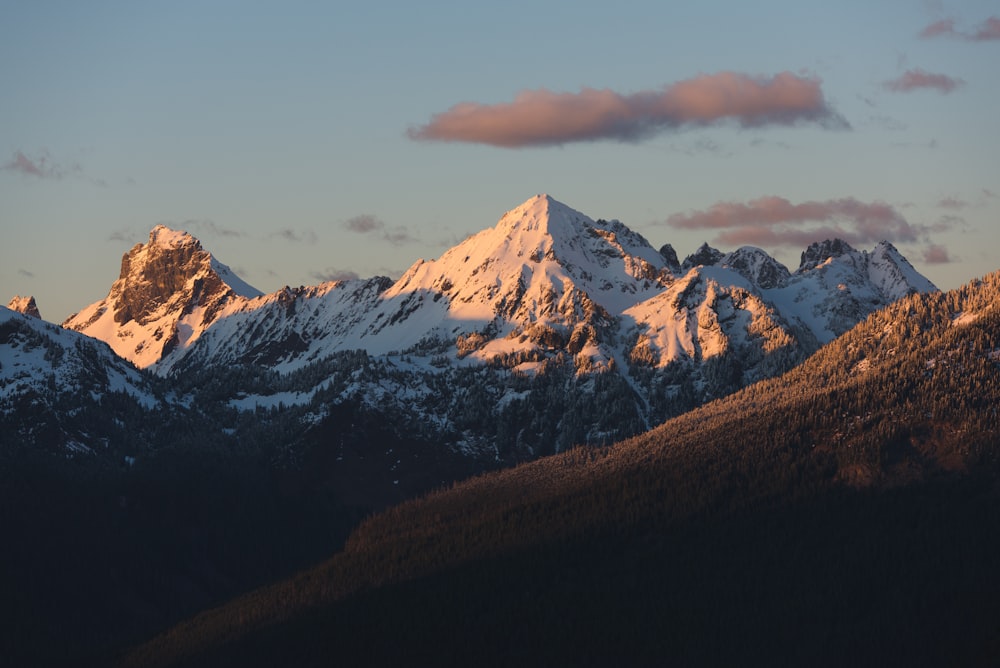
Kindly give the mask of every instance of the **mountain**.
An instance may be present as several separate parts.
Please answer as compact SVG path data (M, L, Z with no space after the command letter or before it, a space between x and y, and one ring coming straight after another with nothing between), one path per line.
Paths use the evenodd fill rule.
M24 297L17 295L8 303L7 308L16 312L24 314L33 317L41 319L39 310L33 296Z
M9 455L25 447L38 447L67 457L96 455L126 447L127 431L124 427L127 414L151 410L161 405L162 400L151 379L140 374L136 368L113 353L107 345L91 338L47 323L34 316L0 307L0 454ZM123 448L118 456L127 454Z
M120 356L143 368L182 353L203 333L227 306L261 295L259 291L246 283L201 247L200 242L189 234L158 225L151 231L148 243L136 245L123 256L120 275L104 299L67 318L63 326L104 341Z
M503 357L511 367L529 371L561 351L589 369L626 365L632 357L661 368L679 360L714 356L727 347L753 345L754 340L731 327L700 350L698 322L680 315L701 309L704 319L718 304L695 303L698 285L712 283L715 297L737 291L736 318L782 329L806 354L876 309L910 292L935 290L890 244L879 244L871 254L857 251L837 240L812 245L794 275L760 248L744 247L727 255L705 244L678 269L672 247L656 251L645 239L617 221L594 220L543 194L506 213L493 228L486 229L431 261L418 261L395 284L384 278L340 282L261 295L220 266L189 234L156 227L148 244L136 246L123 259L122 272L106 299L70 318L64 325L103 339L125 357L165 375L176 367L245 363L271 366L288 371L340 351L363 349L373 356L420 349L469 363L487 363ZM678 345L649 346L647 342L663 336L646 336L639 349L618 343L623 327L671 333Z
M929 292L937 290L933 284L917 272L892 244L885 241L879 242L871 252L856 250L841 240L829 240L812 244L802 255L800 267L784 282L779 281L764 294L778 308L806 326L816 335L820 343L827 343L854 326L870 313L914 292Z
M702 403L787 370L876 309L908 293L936 289L886 242L867 253L836 240L810 246L794 274L759 248L745 247L727 254L704 245L679 266L672 246L656 249L620 221L595 220L546 195L536 195L434 260L419 260L397 281L379 277L257 294L213 259L192 236L160 227L125 256L121 274L106 299L73 316L65 325L105 340L121 354L164 377L182 379L182 392L200 392L190 378L219 389L211 398L243 412L293 406L302 411L299 445L314 440L310 433L326 433L338 406L353 405L396 427L400 439L418 438L487 461L512 463L581 443L603 444L640 431Z
M703 406L638 437L601 449L578 449L464 482L373 516L353 532L344 549L323 564L192 618L131 653L123 665L267 665L279 660L305 666L333 662L391 665L425 655L447 665L658 664L819 664L991 665L996 659L1000 584L994 556L1000 547L1000 415L1000 279L1000 272L948 293L914 293L877 312L789 372Z

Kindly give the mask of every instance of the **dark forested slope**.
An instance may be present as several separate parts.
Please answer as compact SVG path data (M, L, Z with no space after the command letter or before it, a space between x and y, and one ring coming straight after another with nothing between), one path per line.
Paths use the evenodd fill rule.
M422 662L486 665L570 663L810 663L985 664L1000 651L1000 573L993 567L1000 545L998 462L1000 386L1000 273L946 294L913 295L873 315L796 369L668 422L649 433L606 449L579 449L463 483L372 517L353 532L344 550L319 567L201 615L131 653L128 665L367 664Z

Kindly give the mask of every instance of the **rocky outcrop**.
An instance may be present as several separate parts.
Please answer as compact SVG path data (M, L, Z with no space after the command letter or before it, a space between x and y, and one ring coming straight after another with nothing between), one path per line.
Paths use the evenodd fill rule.
M40 313L33 296L23 296L17 295L10 300L7 306L11 310L36 318L41 319Z
M694 253L686 257L681 266L682 271L686 271L698 266L714 266L724 257L724 253L708 245L708 243L703 243Z

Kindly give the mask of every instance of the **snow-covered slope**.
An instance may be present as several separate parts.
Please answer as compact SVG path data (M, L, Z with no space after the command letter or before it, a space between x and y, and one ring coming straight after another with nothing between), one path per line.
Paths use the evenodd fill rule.
M870 252L856 250L841 240L828 240L812 244L802 255L800 267L785 281L763 291L764 297L789 319L807 328L822 343L826 343L845 332L873 312L909 294L936 291L936 287L924 277L888 242L882 241Z
M180 356L212 323L227 308L262 294L246 283L201 247L200 242L189 234L159 225L152 230L147 244L138 244L123 256L120 276L114 283L106 298L69 317L62 326L105 341L116 353L140 367L148 367L171 355Z
M662 257L644 238L617 221L596 221L543 194L506 213L497 224L453 247L436 260L416 262L396 283L389 285L386 279L343 282L294 291L287 290L226 309L182 363L210 364L236 360L275 364L285 371L341 350L362 349L376 355L417 348L482 362L501 355L540 349L585 353L600 362L614 357L601 336L623 310L660 292L674 280ZM161 363L156 369L161 372L171 365Z
M386 278L334 282L260 295L217 262L189 235L160 227L124 257L121 276L107 298L70 319L67 325L108 341L121 354L165 376L211 374L212 370L247 365L285 374L281 389L269 389L260 377L245 388L230 388L231 407L314 405L313 420L328 413L318 397L331 404L348 401L410 417L452 434L456 441L491 446L467 419L472 395L501 432L519 411L539 417L518 377L548 388L541 376L556 368L570 377L559 392L580 393L583 398L568 410L591 411L579 425L559 414L549 415L565 432L562 443L578 437L603 442L619 432L597 409L581 407L596 396L606 403L610 386L630 407L617 406L615 414L647 425L756 380L783 372L875 310L910 292L935 289L889 244L882 242L871 252L857 251L838 239L811 245L794 274L760 248L745 247L726 253L704 244L680 264L669 243L658 250L619 221L595 220L545 195L537 195L503 215L498 222L431 260L418 260L396 283ZM604 371L616 376L613 382L595 380ZM350 369L363 357L365 370ZM515 431L511 442L525 441Z
M150 380L129 363L118 356L105 344L83 335L0 306L0 423L4 432L0 442L15 441L26 444L41 442L72 452L90 452L99 439L90 428L93 423L88 416L99 415L97 422L114 419L114 411L107 406L116 394L129 405L149 409L163 405L152 388Z
M373 341L375 351L405 348L427 338L453 339L462 334L483 334L474 341L465 337L462 353L478 359L531 346L570 347L573 354L587 342L596 343L594 332L605 327L626 308L655 295L673 280L663 258L644 238L617 221L595 221L546 195L537 195L504 215L496 225L470 238L430 262L419 261L385 293L359 339Z
M392 283L389 278L377 277L372 279L329 282L314 287L284 288L274 293L247 300L236 300L224 309L185 356L163 359L154 369L160 373L170 372L178 362L186 368L236 363L273 367L286 371L297 368L345 348L346 342L357 338L354 333L376 304L380 296Z

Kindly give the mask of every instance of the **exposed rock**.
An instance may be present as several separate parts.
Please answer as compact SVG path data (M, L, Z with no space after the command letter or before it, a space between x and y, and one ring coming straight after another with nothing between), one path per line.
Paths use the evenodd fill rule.
M660 255L664 258L667 268L675 273L679 273L681 266L675 250L670 243L666 243L659 250Z
M7 308L25 315L41 319L40 313L33 296L23 296L17 295L8 303Z
M834 257L838 257L856 251L848 243L838 238L839 239L827 240L812 243L801 255L801 259L799 272L814 268L828 259Z
M725 256L722 252L709 246L708 243L703 243L695 252L686 258L681 266L681 270L685 271L698 266L714 266Z
M745 246L724 256L719 264L734 270L762 289L770 289L784 284L790 278L790 273L786 267L760 248Z

